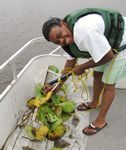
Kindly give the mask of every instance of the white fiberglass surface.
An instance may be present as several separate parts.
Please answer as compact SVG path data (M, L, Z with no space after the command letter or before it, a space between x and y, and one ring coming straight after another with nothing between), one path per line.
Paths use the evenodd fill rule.
M87 141L87 137L82 133L82 129L87 125L89 124L89 112L78 112L76 109L75 112L71 118L65 123L69 130L67 132L62 138L61 140L65 141L70 145L62 149L67 150L78 150L76 149L84 150L86 146ZM47 141L47 140L40 142L33 142L27 138L26 138L27 136L23 128L23 130L17 128L7 142L4 148L4 150L9 150L13 148L13 150L21 150L24 148L28 147L32 149L41 150L50 150L50 148L54 146L54 142L52 141ZM81 94L83 87L81 81L76 81L77 86L78 88L76 92L74 92L75 87L70 77L66 83L68 86L68 90L67 95L68 99L70 99L76 102L76 105L84 101L89 101L89 96L87 99L87 96L85 92L83 92L83 99ZM55 78L54 75L48 75L47 78L46 82ZM79 120L76 126L72 123L75 117ZM39 80L36 78L34 81L41 80L39 76ZM72 138L70 138L70 135L72 135ZM61 65L60 70L62 67ZM60 59L62 58L57 58ZM16 143L15 141L16 139ZM64 59L63 60L64 62Z

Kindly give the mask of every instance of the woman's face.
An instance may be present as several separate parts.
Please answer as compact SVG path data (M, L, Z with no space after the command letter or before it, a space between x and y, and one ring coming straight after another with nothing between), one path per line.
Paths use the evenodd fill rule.
M50 29L49 37L49 41L50 41L61 46L71 45L73 42L73 36L70 30L65 22L61 22L61 25L60 26L56 26L52 27L51 31Z

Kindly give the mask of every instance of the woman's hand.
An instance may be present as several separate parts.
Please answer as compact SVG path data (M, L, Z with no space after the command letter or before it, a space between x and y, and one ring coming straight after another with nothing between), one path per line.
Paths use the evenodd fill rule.
M76 75L80 75L84 73L85 71L83 64L79 65L76 65L73 70L73 71Z

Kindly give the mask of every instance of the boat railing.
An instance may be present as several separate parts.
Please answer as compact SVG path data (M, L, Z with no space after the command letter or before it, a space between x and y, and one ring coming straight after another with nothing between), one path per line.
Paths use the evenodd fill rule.
M15 84L13 83L17 80L19 72L18 72L19 70L16 63L16 60L20 58L22 54L24 54L27 50L29 46L32 46L32 44L36 44L38 42L42 43L40 42L46 39L43 37L36 37L38 38L34 38L29 41L25 44L18 50L9 58L1 65L0 66L0 74L2 74L3 73L4 75L4 71L9 70L9 74L10 73L12 77L10 78L12 78L11 81L8 81L8 78L7 81L4 86L2 84L0 87L0 97L5 93L8 91L7 88L8 87L13 85L11 84ZM53 53L56 53L61 47L59 46L54 49L52 49L50 53L46 53L49 55L56 55ZM2 76L3 78L5 77L3 76ZM6 80L6 76L5 79Z
M13 76L14 81L16 78L17 80L17 71L15 61L24 51L25 53L26 48L30 45L34 43L39 40L43 40L46 38L42 37L39 37L32 39L29 41L23 46L15 53L1 65L0 66L0 73L4 71L8 66L10 66ZM56 49L52 50L49 54L50 55L54 54L58 49L59 51L60 46L59 45Z

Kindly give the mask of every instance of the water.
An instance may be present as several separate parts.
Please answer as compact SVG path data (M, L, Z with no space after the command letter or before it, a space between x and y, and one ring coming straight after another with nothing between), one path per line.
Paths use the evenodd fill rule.
M37 37L42 36L41 31L41 27L45 20L52 16L62 17L73 10L81 8L90 7L103 7L112 8L121 11L125 16L126 14L125 5L125 1L121 0L121 2L118 0L113 0L109 1L103 0L84 0L52 0L13 0L0 0L0 64L1 64L6 60L22 46L28 41L33 38ZM8 71L6 72L0 76L0 89L4 89L2 88L8 83L11 78L11 77ZM18 69L20 70L21 67L26 59L32 57L33 53L35 53L35 49L31 48L30 52L25 55L19 62L18 60ZM45 43L44 47L42 49L36 50L36 54L49 53L50 51L47 47L52 48L56 46ZM39 42L37 46L39 47Z

